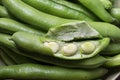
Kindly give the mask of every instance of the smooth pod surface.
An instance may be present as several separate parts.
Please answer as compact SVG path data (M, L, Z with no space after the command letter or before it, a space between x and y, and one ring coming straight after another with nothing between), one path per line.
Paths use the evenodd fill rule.
M12 79L10 78L17 79L45 79L56 80L54 79L59 80L74 80L72 79L79 80L92 80L100 77L106 74L107 70L103 68L100 68L92 70L88 70L74 69L62 68L62 67L41 65L39 64L40 65L36 64L23 64L21 65L16 65L12 66L0 67L0 78L1 78L5 79L3 78Z

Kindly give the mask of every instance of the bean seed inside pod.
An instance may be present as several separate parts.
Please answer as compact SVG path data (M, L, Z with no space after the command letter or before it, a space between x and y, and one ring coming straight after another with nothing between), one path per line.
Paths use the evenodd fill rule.
M63 45L62 51L63 49L63 55L68 56L74 55L75 54L77 50L77 46L74 44L69 44L64 46Z
M56 42L45 42L44 44L45 46L50 48L53 52L57 52L59 49L59 44Z
M83 53L87 54L92 53L95 49L96 48L94 44L90 42L86 42L81 45L81 49L83 50Z

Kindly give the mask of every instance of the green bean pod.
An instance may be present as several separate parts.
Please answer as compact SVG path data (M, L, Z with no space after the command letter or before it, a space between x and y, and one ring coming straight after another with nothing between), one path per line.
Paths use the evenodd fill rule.
M103 65L109 68L112 67L119 67L120 65L120 54L117 54L117 55L109 57L105 57L109 60Z
M1 50L0 51L0 56L6 65L15 65L16 64L13 59L10 58L6 53Z
M73 22L61 25L61 26L54 27L49 29L49 30L45 36L52 38L53 38L64 41L70 41L81 40L94 39L98 39L103 38L103 36L91 26L86 22L84 21L80 21L76 22Z
M40 31L42 29L46 31L51 27L56 26L61 24L66 23L66 20L68 23L69 20L64 19L54 16L52 16L46 13L44 13L26 4L20 0L3 0L3 3L6 8L16 17L25 22L32 25L37 26L38 29L39 27ZM17 11L17 15L16 13Z
M10 16L5 7L0 5L0 17L5 17L10 18Z
M100 1L101 0L77 0L87 8L93 12L95 14L102 20L106 22L110 22L110 23L115 21L115 20L105 9L103 5ZM89 6L88 7L88 5L89 5Z
M2 46L1 48L13 61L14 59L14 63L15 62L18 64L28 63L32 63L33 62L31 62L27 59L25 58L28 58L24 56L16 53L11 50L7 48ZM34 61L33 63L37 63L37 60L36 62Z
M40 54L52 56L64 59L74 60L83 59L89 58L97 54L106 47L109 43L109 38L105 38L97 40L90 40L75 42L64 42L57 40L51 39L51 38L36 36L38 35L33 35L29 33L23 32L18 32L14 33L11 39L15 42L16 46L18 46L20 49L25 50L31 52L35 52L36 54Z
M116 55L120 53L120 43L118 42L115 43L114 41L114 43L110 43L101 53L103 55Z
M112 39L110 40L118 40L119 42L120 38L120 34L119 36L120 32L120 28L119 28L116 26L115 25L103 22L88 22L88 24L101 34L103 37L108 37Z
M81 5L73 3L69 1L63 0L51 0L54 2L68 7L83 13L93 20L98 21L99 19L90 11Z
M58 80L74 80L72 79L79 80L92 80L100 77L106 74L107 72L107 70L103 68L100 68L92 70L87 70L75 69L71 69L65 68L54 66L43 65L33 64L23 64L19 65L10 66L2 67L1 65L0 70L0 78L3 79L7 79L5 78L10 79L43 79Z
M0 35L0 43L2 46L6 46L5 47L10 49L11 51L16 53L16 56L18 54L19 55L23 55L27 57L29 57L38 61L52 64L64 67L73 68L84 68L89 69L96 68L100 66L106 62L107 61L104 57L97 55L93 57L87 59L79 60L72 60L74 61L70 60L72 61L57 58L55 57L47 56L39 54L32 53L30 52L22 51L17 49L15 43L8 39L11 37L9 35L1 34Z
M18 31L23 31L35 34L39 35L43 35L44 33L41 31L37 31L39 30L34 29L31 27L27 25L21 23L15 20L8 18L0 18L0 32L11 34L12 34Z
M78 40L85 39L92 39L97 38L108 37L112 40L114 40L119 41L120 39L120 35L119 37L120 32L120 28L119 28L116 26L112 24L103 22L91 22L81 21L78 21L74 22L63 24L59 26L55 27L49 29L48 33L45 35L47 36L61 40L66 41Z
M81 12L75 10L66 6L56 3L50 0L21 0L24 2L37 9L46 13L61 17L69 19L76 19L81 20L92 21L92 19L90 18L85 14Z
M104 64L106 61L107 63L107 59L102 56L98 55L92 57L87 59L79 60L70 60L72 61L57 58L56 57L52 57L43 55L38 54L40 55L32 53L24 51L18 50L20 51L14 50L12 51L19 53L17 54L23 55L27 57L31 57L30 58L35 60L38 61L46 63L55 65L68 68L77 68L88 69L92 69L97 68Z
M11 37L12 36L8 35L0 33L0 45L2 46L9 47L13 50L16 49L17 50L15 46L13 45L15 45L13 41L9 40ZM30 63L36 63L36 61L30 58L22 56L24 57L21 59L24 59L20 61L22 62L23 61Z
M3 0L3 2L7 9L11 11L10 12L14 13L15 16L24 21L31 24L32 25L38 25L40 26L41 24L41 27L38 28L43 29L44 27L44 30L48 31L49 29L49 28L53 27L60 26L64 25L68 23L78 23L78 20L70 20L57 17L46 14L35 9L26 4L19 0ZM118 39L116 40L120 39L120 36L117 34L120 34L120 29L115 26L108 23L100 22L89 22L89 25L94 28L104 37L109 37L113 39ZM17 14L13 12L18 12L18 14ZM29 12L29 14L28 14L25 12ZM73 26L75 25L71 25L69 26ZM110 31L108 32L105 31ZM23 8L24 6L24 10ZM15 4L17 5L14 5ZM81 21L80 22L81 24Z

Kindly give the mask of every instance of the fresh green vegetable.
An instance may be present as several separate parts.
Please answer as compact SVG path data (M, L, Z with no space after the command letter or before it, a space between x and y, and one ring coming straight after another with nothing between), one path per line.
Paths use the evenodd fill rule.
M5 47L1 47L2 50L13 60L15 60L13 61L17 63L17 64L30 63L31 63L27 58L29 58L22 55L18 54ZM37 63L38 62L34 62L32 63Z
M38 24L40 27L40 25L43 26L39 28L42 28L40 29L45 28L43 29L48 31L50 29L48 28L59 26L65 25L65 24L73 22L72 23L76 22L74 23L78 23L78 21L74 20L70 20L57 17L46 14L42 12L38 11L35 9L26 4L19 0L3 0L3 2L7 9L14 13L14 16L15 14L17 18L18 16L21 20L29 22L31 24ZM108 23L100 22L89 22L89 25L94 28L104 37L110 37L111 39L115 39L119 40L120 38L120 36L117 34L120 34L120 29L115 26ZM18 14L17 14L13 12L18 12ZM29 14L28 14L24 12L29 12ZM73 26L75 25L71 25L69 26ZM105 32L108 31L110 32ZM96 1L98 0L94 0ZM24 10L23 8L24 6ZM15 4L17 5L14 5ZM81 21L80 22L81 24Z
M99 67L104 64L107 60L107 59L101 56L97 55L93 57L87 59L79 60L66 60L53 57L42 55L39 54L39 57L38 55L33 53L29 53L29 55L26 51L26 53L20 53L31 58L45 63L49 63L55 65L68 68L80 68L87 69L91 69Z
M119 0L114 0L115 3L110 3L109 0L95 0L94 2L91 0L74 0L76 1L70 0L14 0L0 0L0 56L3 60L8 66L0 67L0 79L32 79L39 79L62 80L92 80L101 79L107 73L106 69L99 67L111 68L113 69L120 66L120 56L119 52L120 52L119 44L120 38L119 33L120 35L119 21L120 23L119 14L119 7L112 6L111 12L107 12L107 8L111 8L112 4L114 5ZM46 34L42 33L43 30ZM100 20L102 22L96 22Z
M66 41L78 40L83 39L92 39L97 38L108 37L112 40L114 40L119 41L120 39L120 35L119 37L120 31L120 29L116 26L112 24L103 22L92 22L78 21L79 22L75 21L77 22L73 22L61 25L61 26L54 27L49 29L49 30L46 36L47 36L61 40Z
M0 5L0 17L8 17L9 19L10 16L5 7Z
M35 8L39 10L47 13L50 14L61 17L71 19L76 19L81 20L92 21L92 19L91 19L85 14L81 12L75 10L66 6L56 3L50 0L21 0L24 2Z
M69 1L63 0L52 0L53 2L66 6L70 8L78 11L83 13L93 20L97 21L96 20L98 21L99 19L92 13L90 12L92 11L90 11L83 6L78 4L73 3Z
M9 66L4 67L0 66L0 78L5 79L3 78L12 79L43 79L58 80L74 80L72 79L79 80L92 80L100 77L106 74L107 72L107 70L103 68L100 68L92 70L87 70L75 69L71 69L65 68L54 66L43 65L31 64L23 64L19 65Z
M74 60L76 61L72 60L74 61L70 60L72 61L66 60L65 60L49 56L41 55L42 54L37 54L29 52L24 52L20 50L17 49L16 46L13 41L10 40L10 36L9 35L1 34L0 35L0 43L1 45L6 47L10 49L11 50L17 54L15 55L19 54L17 55L23 55L29 57L38 61L52 64L64 67L75 68L88 68L86 69L96 68L100 66L107 61L106 60L104 57L97 55L93 57L87 59L79 60Z
M87 8L93 12L95 14L102 20L106 22L110 22L110 23L115 21L115 20L105 9L103 5L100 1L101 0L77 0ZM89 5L89 6L88 7L88 5Z
M103 55L116 55L120 53L120 43L118 42L114 43L116 42L112 43L111 43L107 46L109 47L107 47L100 53Z
M110 40L120 40L120 34L119 36L120 32L120 28L119 28L116 26L115 25L103 22L88 22L88 24L101 34L103 37L108 37L112 39Z
M28 33L24 32L17 32L13 34L12 39L15 42L16 46L17 46L23 50L25 50L31 52L35 52L36 54L40 54L52 56L64 59L82 59L89 58L97 54L106 47L109 43L109 38L105 38L98 40L89 40L85 41L73 42L64 42L57 40L51 39L46 37L42 37Z
M109 57L105 57L109 60L103 65L109 68L110 67L119 67L120 65L120 54L117 54L117 55Z
M15 20L8 18L0 18L0 32L2 32L12 34L18 31L23 31L35 34L42 35L43 35L43 32L41 31L35 30L37 29L30 28L30 26L23 24Z
M0 55L2 59L6 65L15 65L16 64L6 53L1 50L0 51Z
M75 22L71 23L73 22L66 24L64 24L60 26L54 27L49 29L48 33L45 35L48 37L54 38L59 40L66 41L82 40L85 39L93 39L102 38L102 35L92 27L86 22L84 21L79 22L81 21L77 22Z
M3 46L7 47L13 50L19 51L15 46L14 42L11 40L10 41L11 36L4 34L0 33L0 45ZM23 61L31 63L36 63L36 61L30 58L22 56L24 57L21 59L24 59L20 61L22 62Z
M51 59L49 60L48 58L48 61L50 61L51 60L53 63L53 64L64 67L73 68L80 68L87 69L91 69L99 67L105 63L106 61L107 63L107 59L99 55L97 55L95 56L87 59L81 60L69 61L65 60L67 61L63 60L55 59L56 58L53 59L49 58ZM43 60L47 60L48 57L46 55L46 58L41 57L43 58Z
M112 2L109 0L100 0L100 1L103 5L105 9L111 9L112 7Z
M69 20L64 19L54 16L52 16L48 14L41 12L38 10L26 4L20 0L3 0L3 3L6 8L16 17L25 22L32 25L37 26L38 29L39 27L40 31L42 29L47 31L50 27L56 26L61 24L66 23L66 20L68 23Z

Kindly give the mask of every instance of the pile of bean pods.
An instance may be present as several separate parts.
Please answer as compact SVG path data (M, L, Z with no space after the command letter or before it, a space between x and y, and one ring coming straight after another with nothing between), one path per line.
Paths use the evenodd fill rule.
M120 25L120 6L116 6L115 4L119 0L0 0L0 61L1 59L0 66L0 79L19 79L26 80L24 79L31 80L31 79L38 80L95 80L105 80L106 75L110 74L111 70L117 69L117 71L120 71Z

